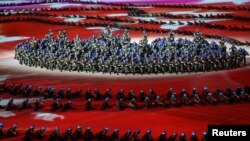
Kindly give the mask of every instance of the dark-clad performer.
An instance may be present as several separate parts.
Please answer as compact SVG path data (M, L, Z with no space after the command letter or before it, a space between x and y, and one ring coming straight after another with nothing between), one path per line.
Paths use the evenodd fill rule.
M164 130L158 138L157 141L167 141L167 132L165 131Z
M54 131L50 134L47 140L48 141L60 141L61 139L60 128L57 126Z
M14 137L17 136L17 131L16 130L18 126L16 125L18 124L13 124L12 127L7 130L6 135L6 136L10 138L10 137Z
M29 129L25 132L24 139L24 141L29 141L33 140L33 139L35 135L35 126L33 125L31 125Z
M46 130L46 127L42 126L44 127L42 127L38 130L35 132L35 138L38 140L44 140L44 134Z
M109 108L113 108L112 107L109 103L109 98L107 96L101 105L100 110L105 110Z

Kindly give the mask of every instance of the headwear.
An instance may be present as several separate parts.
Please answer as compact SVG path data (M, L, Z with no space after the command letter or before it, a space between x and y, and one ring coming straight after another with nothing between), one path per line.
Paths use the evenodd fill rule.
M4 123L0 122L0 127L3 127L4 125Z
M117 128L115 128L114 131L117 132L120 130Z
M109 97L107 97L106 96L105 101L109 101Z
M136 130L135 133L139 134L140 132L140 130Z
M11 127L17 128L19 126L17 124L13 124L13 126Z
M41 130L45 131L47 129L45 128L47 127L43 126L42 125Z
M152 131L150 128L146 131L149 133L153 132Z
M82 129L82 126L80 125L77 126L78 129Z
M165 135L168 133L165 131L163 131L162 134Z
M34 129L35 127L36 126L32 125L31 124L30 129Z
M72 100L68 100L68 103L71 104L72 102Z
M59 126L56 126L55 130L58 131L60 130Z

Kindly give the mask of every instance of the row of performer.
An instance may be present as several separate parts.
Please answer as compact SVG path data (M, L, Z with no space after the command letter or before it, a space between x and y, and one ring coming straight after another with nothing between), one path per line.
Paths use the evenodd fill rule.
M208 135L206 131L205 130L199 140L197 133L193 130L190 136L191 137L187 137L186 133L182 131L179 135L176 131L172 134L168 135L167 131L163 131L157 138L154 138L152 134L152 130L149 128L142 136L140 130L135 130L134 132L130 129L125 132L125 133L121 135L119 130L120 129L116 128L112 131L107 127L106 127L102 130L96 133L93 132L91 126L87 126L85 131L81 125L78 125L76 129L73 131L72 127L70 127L65 131L61 133L61 129L58 125L54 130L49 133L46 133L46 127L44 126L36 130L35 126L31 125L25 132L23 138L21 138L25 141L37 140L58 141L70 141L68 140L74 141L78 140L91 141L199 141L197 140L203 141L207 141ZM3 129L4 127L4 123L0 123L0 139L18 137L19 135L18 130L18 126L17 124L13 124L5 133Z
M197 104L204 105L208 104L227 103L229 104L242 102L245 101L250 101L249 87L244 88L238 87L235 92L231 88L227 88L224 92L224 90L218 88L212 93L206 88L204 88L203 92L199 93L195 87L190 95L184 88L178 95L174 92L173 88L170 88L166 95L163 97L156 94L152 88L147 95L142 89L139 94L140 95L135 95L135 91L130 90L127 96L122 88L116 95L116 105L110 100L112 98L111 91L109 88L103 96L97 88L93 95L90 89L88 89L83 96L85 97L86 101L82 109L86 111L99 109L100 110L104 110L113 108L114 106L119 110L131 109L138 110L144 108L150 109L156 107L162 107L167 108L171 106L175 107L186 106ZM68 96L64 95L64 90L61 89L55 96L44 95L44 99L51 98L55 98L54 102L50 106L50 111L61 111L74 110L78 109L74 105L72 100L73 96ZM44 105L42 98L37 98L34 103L30 102L29 98L26 98L20 105L14 104L15 98L11 97L6 105L1 104L2 99L0 102L0 108L7 110L5 111L15 110L19 110L32 109L35 111L45 110ZM69 100L63 104L61 98L65 98L66 96ZM93 101L100 103L100 107L97 108ZM44 94L49 94L46 89ZM82 97L82 95L78 95L77 97ZM101 100L103 102L97 102Z

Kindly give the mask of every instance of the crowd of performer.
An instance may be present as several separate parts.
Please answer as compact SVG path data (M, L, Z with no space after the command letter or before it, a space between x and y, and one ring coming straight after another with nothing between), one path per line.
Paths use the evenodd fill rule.
M15 58L22 64L32 67L39 67L51 70L58 69L62 71L78 71L112 73L136 74L137 73L144 74L157 73L190 72L218 70L236 68L246 64L246 57L249 53L243 48L238 48L234 45L228 49L227 48L224 41L222 41L218 44L215 42L208 43L200 32L196 32L192 41L187 39L180 38L176 40L174 32L169 32L167 38L157 38L149 44L147 33L143 31L143 39L138 42L140 43L132 42L131 41L129 33L126 29L122 37L118 35L113 35L109 26L101 32L100 36L93 36L86 40L81 39L78 35L74 40L70 42L66 31L60 31L56 39L51 31L49 31L42 40L34 38L30 41L23 42L18 44L15 49Z
M21 138L25 141L37 140L58 141L67 141L69 140L74 141L78 140L91 141L95 140L96 141L178 141L199 141L197 140L203 141L207 141L207 137L208 135L206 131L205 130L199 140L199 138L195 130L191 134L188 138L185 132L181 132L179 135L177 132L168 135L167 131L162 131L162 132L158 137L154 138L152 134L152 130L150 128L143 134L142 135L140 130L135 130L134 132L130 129L125 132L124 134L120 134L119 128L115 128L112 132L108 127L106 127L102 130L96 133L93 132L91 126L87 126L85 130L82 126L83 125L78 125L76 129L73 131L72 127L67 128L67 130L62 132L62 131L59 126L56 126L54 130L52 132L46 133L46 127L44 126L36 130L34 125L31 125L25 132L23 138ZM4 123L0 122L0 139L16 137L20 135L17 129L18 125L17 124L13 124L6 132L3 130L4 126Z
M206 105L206 104L229 103L227 104L237 103L245 101L250 101L250 86L238 87L234 90L231 88L226 88L225 90L218 88L213 92L206 87L200 92L195 88L193 88L192 92L188 92L187 90L183 89L178 93L175 92L173 88L170 88L166 94L157 94L152 88L147 92L141 90L137 95L134 90L131 90L126 94L124 90L122 89L115 94L113 94L112 89L108 88L103 94L97 87L93 92L89 89L84 92L80 89L74 92L71 88L64 89L64 87L57 91L55 87L49 86L44 90L40 85L34 90L32 85L28 85L22 86L22 84L14 85L15 84L6 85L6 83L2 83L0 89L0 94L9 93L11 96L9 100L6 105L2 105L0 100L0 108L7 111L14 110L19 110L32 109L35 111L40 111L45 110L43 102L44 99L53 98L54 102L50 106L50 111L61 111L74 110L78 108L73 105L73 99L78 98L83 98L86 100L84 104L81 109L86 111L95 110L103 110L110 109L114 107L119 110L132 109L137 110L145 108L148 109L158 107L162 107L166 108L170 107L191 106L195 104ZM19 105L15 104L13 96L22 94L26 99ZM30 103L29 98L34 96L38 97L35 102ZM94 106L93 102L97 102L100 103L100 107ZM116 104L115 104L109 100L115 99ZM67 101L63 103L62 100L66 99Z

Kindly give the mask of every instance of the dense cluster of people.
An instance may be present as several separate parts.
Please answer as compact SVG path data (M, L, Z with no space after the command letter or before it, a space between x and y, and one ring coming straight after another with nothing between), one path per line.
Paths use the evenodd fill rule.
M35 111L43 110L44 106L42 99L52 98L55 100L50 107L50 111L61 111L74 110L77 108L73 106L73 99L82 97L86 100L84 104L82 109L86 111L97 109L101 110L105 110L114 107L119 110L131 109L138 110L144 108L148 109L156 107L162 107L167 108L171 106L175 107L186 106L191 106L195 104L199 104L203 105L207 104L228 103L228 104L237 103L245 101L250 101L250 87L246 86L243 88L239 87L234 90L230 88L226 88L225 90L218 88L212 93L208 88L204 87L203 91L199 92L195 87L192 92L188 92L187 90L183 89L180 93L176 93L173 88L170 88L168 92L164 95L158 94L151 88L148 93L141 89L137 95L134 90L131 90L126 94L123 88L114 95L111 88L108 88L103 94L97 87L93 92L88 88L84 93L81 88L74 92L70 87L65 90L63 86L59 91L54 86L49 86L44 90L41 85L34 89L32 85L28 85L16 84L18 85L11 84L7 86L5 82L0 85L0 94L9 93L11 96L22 95L27 98L18 106L14 104L14 98L12 97L9 100L6 106L2 106L0 103L0 108L8 111L11 110L19 110L32 109ZM29 97L38 97L42 97L44 98L39 98L33 103L29 103ZM94 106L93 101L102 101L99 107ZM116 105L110 102L111 98L116 99ZM65 98L69 100L66 103L62 104L61 99L65 99Z
M100 36L93 36L86 40L83 40L77 35L74 40L70 42L66 31L60 31L56 39L54 37L52 32L48 32L42 40L34 38L30 41L23 42L18 44L15 49L15 59L19 60L19 63L32 67L39 67L51 70L58 69L62 71L74 71L83 72L81 71L92 72L115 73L134 74L138 73L142 74L159 73L186 72L220 70L240 67L242 64L246 65L246 57L249 53L243 48L237 49L233 44L228 52L224 41L221 41L219 45L215 42L208 43L200 32L195 32L193 41L186 39L180 38L176 40L173 32L170 31L167 38L157 38L149 44L148 41L147 33L143 31L143 39L138 43L130 41L129 33L126 29L122 37L118 35L112 35L111 29L108 27L101 32Z
M169 20L168 22L155 20L145 20L139 19L139 23L143 23L143 24L147 23L152 24L157 24L161 25L165 24L172 25L184 25L184 22L187 22L188 25L202 26L206 28L213 29L225 30L242 31L249 31L250 29L250 28L243 26L231 25L227 25L227 26L223 24L215 24L211 23L213 24L200 20L188 21L181 21L179 20L175 22L176 21Z
M38 129L33 125L31 125L25 132L23 138L21 138L25 141L37 140L58 141L66 141L70 140L75 141L77 140L92 141L144 141L196 141L200 140L201 141L207 141L208 139L208 135L206 131L205 130L200 138L199 139L199 135L197 135L196 131L192 131L191 135L188 138L186 133L182 131L179 135L176 131L172 134L168 135L167 131L162 131L162 132L158 137L154 138L152 134L153 131L149 128L142 136L140 130L135 130L134 132L130 129L125 132L125 133L121 135L119 130L120 129L116 128L112 131L107 127L106 127L102 130L96 133L93 132L91 126L87 126L85 130L82 126L83 125L78 125L74 131L73 131L72 127L68 127L66 131L62 132L62 131L59 126L56 126L54 130L46 134L47 131L45 126L42 126L42 127ZM4 123L0 123L0 139L17 137L19 136L19 132L17 130L18 126L17 124L13 124L6 132L3 130L4 126Z
M246 16L243 16L234 14L230 14L226 13L227 14L222 13L216 14L211 14L201 15L203 14L195 15L191 14L181 15L177 15L169 13L147 13L142 11L144 10L132 10L128 12L129 17L130 16L139 17L162 17L176 19L193 19L197 18L200 19L204 18L209 19L230 19L244 21L250 21L250 17Z

